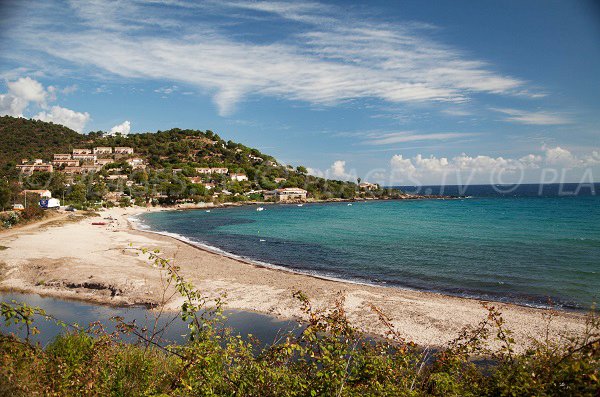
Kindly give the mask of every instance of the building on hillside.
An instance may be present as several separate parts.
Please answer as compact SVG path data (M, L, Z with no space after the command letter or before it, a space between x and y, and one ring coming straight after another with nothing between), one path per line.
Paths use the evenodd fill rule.
M68 166L64 168L63 172L68 175L81 174L82 172L82 170L80 166Z
M359 189L361 190L370 191L377 190L379 189L379 185L377 184L365 182L359 184Z
M274 161L269 160L265 163L269 166L274 166L272 167L278 166L278 163Z
M205 168L205 167L203 168L195 168L195 171L200 174L209 174L211 173L211 169L209 168Z
M144 165L144 160L140 158L134 158L127 161L127 163L134 169L145 169L146 167L145 163Z
M260 157L250 154L248 156L249 160L250 159L257 162L261 162L265 160L264 159Z
M197 176L195 177L189 177L188 179L191 183L198 184L202 184L203 182L203 181L202 177Z
M113 148L111 147L95 147L93 150L93 154L100 155L112 154L113 152Z
M29 176L36 172L53 172L54 170L52 164L40 163L34 164L22 164L15 166L21 175Z
M212 183L204 183L204 187L208 190L209 190L213 189L216 185L215 184L211 182Z
M303 189L299 188L282 188L271 191L263 192L264 200L273 199L276 201L282 202L293 201L305 201L307 197L307 191Z
M84 174L93 173L97 172L101 170L102 166L98 165L84 165L80 167L81 169L81 173Z
M228 173L228 168L211 168L211 173L216 174L220 174L224 175Z
M173 168L172 171L173 175L174 174L182 173L183 171L183 169L179 168Z
M133 154L134 152L133 148L129 147L115 147L114 150L114 154Z
M244 181L248 181L248 177L244 174L238 173L233 173L231 174L230 175L230 179L233 181L237 181L239 182Z
M285 182L288 179L284 178L278 177L280 178L274 178L274 182L277 183Z
M81 153L83 154L73 154L72 157L74 159L82 161L90 161L94 162L97 160L97 156L93 154L85 154Z
M80 160L72 159L56 160L56 159L52 161L52 165L55 166L79 166L80 164Z
M88 154L92 154L92 150L91 149L81 148L76 148L72 150L72 154L75 155Z
M70 160L72 159L70 154L54 154L53 156L53 160L57 161L64 160Z
M108 175L106 179L111 180L127 180L128 178L128 176L126 175L116 174L112 174L114 175Z
M95 164L102 166L104 166L113 162L113 160L111 159L97 159Z
M51 192L52 191L43 189L44 190L24 190L19 194L22 195L36 195L40 197L41 198L51 198L52 196Z

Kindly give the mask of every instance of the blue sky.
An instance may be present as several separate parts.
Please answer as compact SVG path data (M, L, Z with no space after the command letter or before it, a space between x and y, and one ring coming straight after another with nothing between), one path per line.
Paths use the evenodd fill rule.
M0 20L0 112L62 123L84 133L92 130L142 132L176 127L213 130L225 138L256 147L286 163L307 165L314 174L343 179L362 178L388 184L600 181L600 8L591 1L456 1L350 2L198 1L169 0L111 2L91 1L3 1Z

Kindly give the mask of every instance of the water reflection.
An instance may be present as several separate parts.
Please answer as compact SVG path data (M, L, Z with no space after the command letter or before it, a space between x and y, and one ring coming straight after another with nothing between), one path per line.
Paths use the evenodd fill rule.
M39 296L35 294L5 293L0 294L0 300L7 302L13 300L42 308L48 314L69 324L75 323L86 328L92 322L100 321L108 333L115 330L115 322L109 319L116 316L123 317L126 322L134 321L137 326L152 328L155 321L155 314L143 307L134 307L120 308ZM227 310L225 314L227 318L225 326L231 329L233 334L240 335L247 341L249 334L258 339L263 346L276 342L280 337L288 332L301 333L301 327L294 321L284 321L265 315L250 312ZM185 323L179 318L177 313L163 313L157 324L157 330L167 325L164 332L161 336L163 343L182 343L186 341L187 328ZM33 342L38 342L45 346L65 329L42 318L37 318L34 324L41 332L31 338ZM14 325L7 327L1 324L0 332L5 333L12 332L21 337L25 337L25 330L20 330Z

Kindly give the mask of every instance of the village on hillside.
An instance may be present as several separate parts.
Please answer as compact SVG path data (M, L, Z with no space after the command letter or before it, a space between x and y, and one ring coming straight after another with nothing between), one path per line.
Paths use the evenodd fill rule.
M60 175L67 186L75 184L87 177L92 186L101 185L105 192L99 196L97 204L113 206L117 205L126 206L134 202L139 205L155 205L169 197L169 193L162 190L160 185L154 189L147 191L148 165L145 159L136 155L134 148L126 146L98 146L91 148L74 148L71 153L55 153L51 161L23 159L16 167L21 177L33 177L38 173L47 173L51 175ZM242 197L247 200L281 202L305 202L310 196L308 191L300 187L286 186L287 178L276 177L271 180L278 187L269 190L253 188L253 184L245 173L232 171L226 167L194 167L192 173L182 168L155 169L151 172L158 174L167 172L196 189L195 196L187 185L181 189L190 194L183 194L174 203L179 204L198 201L198 196L202 196L204 200L208 199L226 201ZM40 205L45 208L52 208L67 204L69 197L53 198L50 189L24 189L21 193L25 202L14 204L15 209L25 208L29 196L29 204L36 202L35 197L39 198ZM374 191L380 188L377 184L364 182L357 185L359 191ZM254 163L262 163L265 159L248 153L247 158ZM275 161L267 160L270 166L280 166ZM146 188L142 197L137 193Z

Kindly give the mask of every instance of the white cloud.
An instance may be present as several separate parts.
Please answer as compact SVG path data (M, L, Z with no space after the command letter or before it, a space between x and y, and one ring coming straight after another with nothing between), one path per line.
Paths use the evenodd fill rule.
M81 133L91 116L86 112L82 113L58 106L52 106L49 112L44 111L39 113L32 118L44 121L63 125Z
M47 106L47 101L52 101L56 100L56 93L59 91L63 93L75 92L76 86L69 86L61 90L54 86L49 86L46 88L39 82L29 77L19 77L15 81L7 81L8 93L4 94L0 94L0 115L7 115L17 117L23 117L25 112L31 103L35 103L38 107L44 109L31 118L63 125L64 125L78 132L82 132L85 125L89 120L90 116L87 112L82 113L58 106L52 106L48 111Z
M541 111L531 112L507 108L492 108L492 110L508 115L509 117L504 118L505 121L531 125L558 125L572 123L566 116L559 114L554 114L549 112Z
M17 117L22 117L24 112L32 101L41 106L45 106L46 99L48 94L41 83L29 77L22 77L12 81L7 81L8 92L4 94L0 94L0 115L7 115Z
M418 141L433 140L444 140L468 137L476 136L481 134L475 133L440 133L420 134L409 131L402 131L404 132L399 132L376 135L371 139L363 142L370 145L382 145L402 143Z
M154 90L154 92L159 93L165 95L169 95L178 90L179 88L178 86L174 85L167 87L161 87L157 89Z
M14 96L10 94L0 94L0 115L2 116L9 115L7 116L21 117L23 116L23 112L27 107L29 103L25 100L21 98Z
M234 8L270 14L275 17L302 22L302 27L297 34L267 43L254 43L231 36L207 22L189 23L182 21L180 9L164 6L159 19L155 13L156 8L138 3L104 3L96 2L73 2L77 17L71 31L59 30L44 21L43 15L11 33L28 48L43 52L68 62L127 78L152 79L192 85L211 94L222 116L232 112L236 104L251 95L264 95L320 105L335 105L345 101L361 98L374 98L395 103L428 101L465 102L473 92L512 94L523 91L525 84L522 80L495 72L493 66L475 59L457 49L432 39L428 28L414 23L386 24L350 15L340 19L340 9L315 3L248 2L210 2L207 6L189 2L170 2L180 7L199 8L204 13L227 14ZM157 29L162 29L160 37L156 35Z
M346 161L342 160L336 160L329 168L324 171L317 169L308 167L307 170L310 175L329 179L352 181L356 180L357 175L355 170L347 171L346 168Z
M346 172L345 165L346 167L346 162L342 160L336 160L332 165L330 169L331 170L330 175L331 173L331 177L338 179L343 179L347 178L348 174Z
M600 152L594 151L588 156L576 156L568 150L560 147L549 147L543 146L541 154L529 154L518 159L499 157L493 157L484 155L470 156L464 154L451 158L431 156L425 157L419 154L411 158L406 158L400 154L394 155L390 160L390 167L391 177L395 182L436 183L448 182L448 176L454 180L470 181L474 178L487 177L497 177L503 175L521 176L528 170L539 170L544 168L557 169L572 169L590 167L600 165Z
M15 81L11 82L7 82L8 89L10 94L14 96L22 99L29 102L44 103L47 95L46 91L41 83L29 77L20 78Z
M125 135L129 134L131 129L131 123L127 120L122 123L114 126L110 129L109 135L115 135L118 133Z

